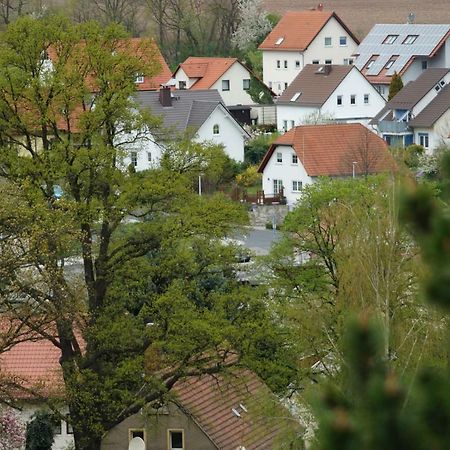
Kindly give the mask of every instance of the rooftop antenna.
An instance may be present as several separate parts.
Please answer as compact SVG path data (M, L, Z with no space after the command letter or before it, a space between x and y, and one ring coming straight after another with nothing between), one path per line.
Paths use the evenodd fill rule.
M409 24L413 24L415 22L416 16L414 12L410 12L408 15L407 19L407 23Z

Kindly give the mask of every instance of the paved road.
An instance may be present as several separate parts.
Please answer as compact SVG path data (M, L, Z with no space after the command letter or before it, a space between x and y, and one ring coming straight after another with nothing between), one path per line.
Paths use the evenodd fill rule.
M276 241L281 238L281 234L279 231L273 230L260 229L246 228L244 232L236 234L235 238L241 241L250 249L257 255L266 255L268 254L272 244Z

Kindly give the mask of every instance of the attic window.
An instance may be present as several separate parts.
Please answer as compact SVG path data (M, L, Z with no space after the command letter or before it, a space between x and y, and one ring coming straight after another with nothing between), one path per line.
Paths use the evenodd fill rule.
M282 45L280 44L284 41L284 37L280 37L275 43L275 45Z
M385 69L390 69L394 63L396 61L392 59L390 59L385 66Z
M302 92L296 92L293 96L290 101L293 102L294 102L301 96Z
M388 35L383 42L383 44L387 44L390 45L392 44L397 40L398 36L399 35Z
M408 35L403 42L403 44L408 45L409 45L413 44L416 40L418 36L419 35Z
M376 61L372 59L372 61L371 59L367 65L366 69L370 69L374 63Z
M138 74L135 79L135 83L137 84L141 84L144 83L144 75L140 74Z

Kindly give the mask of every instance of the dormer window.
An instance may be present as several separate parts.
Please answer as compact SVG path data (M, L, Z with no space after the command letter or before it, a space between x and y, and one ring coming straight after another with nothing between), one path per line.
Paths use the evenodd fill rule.
M138 74L135 79L135 83L137 84L141 84L144 83L144 75L140 74Z
M409 45L413 44L416 40L418 36L419 35L408 35L403 42L403 44L408 45Z
M383 42L383 44L386 44L391 45L397 40L398 36L399 35L388 35Z
M282 45L280 44L284 41L284 37L280 37L275 43L275 45Z

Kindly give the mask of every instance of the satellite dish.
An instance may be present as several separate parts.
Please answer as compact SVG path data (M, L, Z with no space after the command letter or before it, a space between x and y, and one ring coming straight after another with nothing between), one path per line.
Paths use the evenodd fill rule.
M145 443L143 439L139 437L136 437L132 439L129 444L128 450L145 450Z

